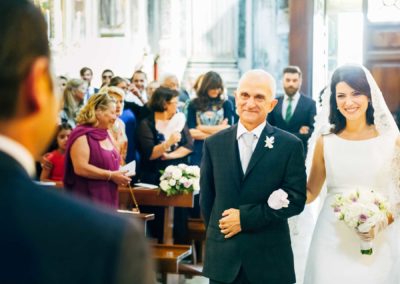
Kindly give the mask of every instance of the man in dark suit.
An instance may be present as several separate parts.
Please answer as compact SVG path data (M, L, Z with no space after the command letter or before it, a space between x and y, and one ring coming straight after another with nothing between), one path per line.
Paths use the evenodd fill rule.
M0 2L0 196L0 283L70 283L155 283L148 248L141 228L134 222L129 221L88 204L73 199L50 188L45 188L34 183L31 178L35 173L34 158L39 158L53 136L58 116L60 95L53 93L53 83L50 72L50 59L46 24L40 11L29 0L8 0Z
M278 102L277 105L268 117L268 122L272 125L289 132L295 135L302 140L305 152L307 152L307 143L313 131L314 117L316 114L316 106L315 101L299 92L302 81L302 74L300 68L297 66L287 66L283 72L283 87L285 92L284 96L278 98Z
M204 220L207 228L205 260L203 274L210 278L210 283L243 283L284 284L295 283L292 251L287 218L300 213L303 209L306 199L306 178L302 142L294 136L270 125L266 122L267 114L272 111L277 102L274 98L276 86L274 78L268 73L262 70L251 70L242 76L236 92L236 103L239 119L239 123L205 140L201 167L200 188L200 204ZM272 209L268 204L271 194L282 188L288 195L289 207Z

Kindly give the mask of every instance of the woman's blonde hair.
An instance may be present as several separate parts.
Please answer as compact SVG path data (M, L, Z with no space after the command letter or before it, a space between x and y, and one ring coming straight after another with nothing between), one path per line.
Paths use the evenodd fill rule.
M124 100L125 94L124 90L119 87L113 86L108 86L106 87L102 87L99 91L99 93L106 93L110 95L111 93L115 94L119 96Z
M86 84L84 80L80 79L72 79L67 82L67 84L63 94L64 106L64 111L66 112L67 116L74 119L75 117L76 112L78 111L80 107L83 103L83 100L79 105L76 101L74 97L75 92L84 84Z
M95 125L97 122L96 114L96 110L106 111L105 110L109 109L110 105L110 103L115 103L115 99L111 97L106 93L99 93L91 96L87 102L87 103L81 110L78 115L76 120L78 125L79 124L84 124Z

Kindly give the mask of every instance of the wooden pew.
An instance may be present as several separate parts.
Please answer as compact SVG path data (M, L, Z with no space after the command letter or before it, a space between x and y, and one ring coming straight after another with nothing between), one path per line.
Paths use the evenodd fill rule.
M147 222L153 220L154 220L155 216L153 213L139 213L128 210L124 210L118 209L120 210L117 210L118 215L125 217L138 219L142 221L144 233L145 233L146 236L147 230Z
M153 258L156 264L156 270L161 274L162 278L162 283L167 283L167 274L169 273L178 274L181 260L188 256L192 254L191 246L187 245L179 245L157 244L152 245L153 253Z

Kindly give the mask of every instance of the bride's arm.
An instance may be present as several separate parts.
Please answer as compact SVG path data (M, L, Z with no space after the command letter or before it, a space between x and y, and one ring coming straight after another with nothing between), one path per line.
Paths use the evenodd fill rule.
M325 163L324 159L323 150L323 137L319 137L316 143L313 157L311 171L308 179L307 186L307 204L315 200L318 196L320 192L326 177Z

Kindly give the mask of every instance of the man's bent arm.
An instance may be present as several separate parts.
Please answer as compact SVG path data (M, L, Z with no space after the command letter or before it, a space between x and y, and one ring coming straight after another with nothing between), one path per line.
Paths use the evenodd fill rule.
M257 230L266 226L273 220L282 219L287 219L293 216L301 213L304 208L306 200L306 176L302 144L299 140L293 147L288 163L283 183L281 188L287 193L290 203L288 207L277 210L270 208L267 203L268 196L265 197L265 202L254 204L244 204L239 207L240 213L240 220L242 231L246 231Z

